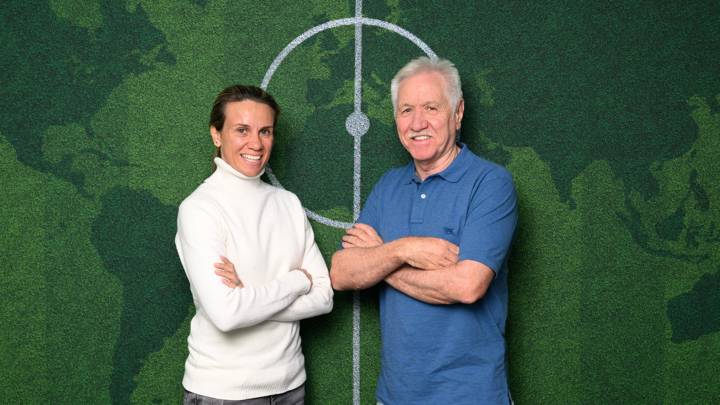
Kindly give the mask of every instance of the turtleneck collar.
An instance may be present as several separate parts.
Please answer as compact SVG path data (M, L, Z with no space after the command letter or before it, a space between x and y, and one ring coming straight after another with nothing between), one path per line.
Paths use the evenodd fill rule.
M261 182L260 178L264 172L264 167L258 175L254 176L248 176L243 174L235 169L229 164L220 157L215 157L214 160L217 168L217 172L225 177L235 178L239 180L251 182Z

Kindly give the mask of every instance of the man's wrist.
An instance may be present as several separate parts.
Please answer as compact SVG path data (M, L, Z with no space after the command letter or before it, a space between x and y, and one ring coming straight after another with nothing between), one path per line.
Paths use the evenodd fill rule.
M408 238L401 238L393 241L385 245L390 249L390 255L394 263L398 266L400 266L406 263L408 258L407 254Z

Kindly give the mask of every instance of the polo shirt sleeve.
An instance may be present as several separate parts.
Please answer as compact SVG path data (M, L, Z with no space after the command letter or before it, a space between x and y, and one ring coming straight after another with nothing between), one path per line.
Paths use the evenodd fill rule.
M459 260L473 260L484 264L492 269L496 275L502 270L509 251L518 218L517 207L517 195L510 173L504 169L500 168L488 174L481 180L471 200L460 244Z
M386 179L384 175L375 185L363 206L357 221L355 222L366 224L372 226L376 231L382 237L381 231L379 227L381 223L381 192L383 181Z

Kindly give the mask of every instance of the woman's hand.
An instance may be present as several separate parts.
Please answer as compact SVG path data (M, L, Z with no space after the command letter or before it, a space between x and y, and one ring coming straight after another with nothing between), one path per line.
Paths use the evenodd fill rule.
M237 275L233 263L229 261L225 256L220 256L221 262L213 264L216 269L214 273L220 276L223 283L230 288L234 288L238 287L240 288L244 287L242 282Z

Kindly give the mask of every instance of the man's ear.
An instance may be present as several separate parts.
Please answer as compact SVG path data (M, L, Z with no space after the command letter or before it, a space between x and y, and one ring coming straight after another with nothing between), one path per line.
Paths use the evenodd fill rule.
M461 126L461 122L464 114L464 100L461 98L458 102L458 104L455 112L455 116L456 130L459 130Z

